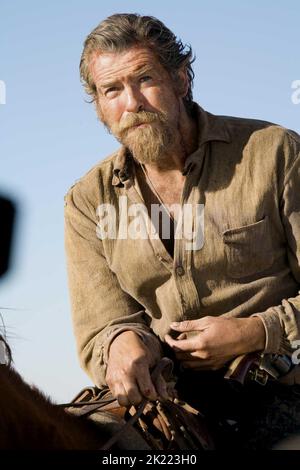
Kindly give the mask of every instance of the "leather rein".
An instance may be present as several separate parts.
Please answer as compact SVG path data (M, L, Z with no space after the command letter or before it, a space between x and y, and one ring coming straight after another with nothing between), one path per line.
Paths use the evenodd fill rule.
M109 411L120 407L116 399L113 397L106 398L104 397L100 399L91 401L83 401L56 405L65 408L77 408L81 409L75 412L76 416L84 416L89 414L93 411L100 408L103 411ZM150 402L145 397L140 404L136 408L136 412L124 424L99 450L109 450L113 445L117 443L126 430L136 422L142 414L146 405ZM160 374L164 374L168 375L171 374L173 367L173 363L169 358L163 357L153 370L151 374L152 383L153 381L154 383ZM125 406L123 410L126 410Z

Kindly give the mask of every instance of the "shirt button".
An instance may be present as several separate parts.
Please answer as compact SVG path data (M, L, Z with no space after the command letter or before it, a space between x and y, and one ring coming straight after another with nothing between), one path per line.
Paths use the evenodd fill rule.
M184 266L180 266L180 265L176 267L175 270L176 274L180 276L184 275L185 271L183 267Z

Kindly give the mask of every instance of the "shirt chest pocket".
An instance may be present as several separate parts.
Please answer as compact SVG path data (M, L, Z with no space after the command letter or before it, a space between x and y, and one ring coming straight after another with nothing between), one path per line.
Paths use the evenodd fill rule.
M274 263L274 251L272 245L272 240L270 228L270 223L267 216L260 220L252 224L238 227L224 231L222 235L225 248L225 252L227 260L227 274L233 278L247 277L266 270Z

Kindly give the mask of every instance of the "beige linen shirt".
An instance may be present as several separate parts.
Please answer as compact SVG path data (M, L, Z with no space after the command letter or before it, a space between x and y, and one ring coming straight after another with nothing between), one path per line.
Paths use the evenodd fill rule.
M202 248L189 250L183 237L175 239L174 256L170 254L159 236L139 238L117 236L122 221L118 206L121 199L128 201L127 222L132 222L131 205L145 204L136 170L138 164L126 149L122 148L96 165L71 188L65 198L65 237L69 283L74 328L81 364L96 385L100 387L104 385L109 347L116 335L125 330L135 330L146 343L160 355L160 345L172 322L209 316L244 317L259 315L264 325L266 333L265 352L292 353L295 340L300 339L300 137L292 131L264 121L212 115L195 104L197 110L199 134L199 148L186 159L183 172L186 176L180 204L204 204L204 242ZM99 235L103 222L98 208L103 204L110 204L115 210L116 233L103 239Z

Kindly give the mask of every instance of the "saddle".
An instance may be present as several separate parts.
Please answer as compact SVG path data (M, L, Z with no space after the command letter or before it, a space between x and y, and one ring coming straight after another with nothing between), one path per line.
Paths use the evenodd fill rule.
M101 390L95 387L89 387L81 391L70 404L64 405L66 410L78 416L88 416L93 420L99 423L110 423L111 436L101 450L106 450L123 445L123 449L134 450L142 449L159 450L208 450L216 448L215 437L218 432L212 424L208 425L206 416L179 397L166 400L158 400L154 402L144 399L138 406L122 407L112 395L108 387ZM281 376L285 376L292 367L290 360L285 356L271 355L266 355L259 353L252 353L237 357L231 362L223 378L235 388L254 381L264 386L269 380L278 380ZM152 372L151 376L154 383L157 375L162 374L167 382L175 387L176 381L173 375L173 361L164 356ZM225 417L218 421L218 426L227 434L237 429L235 422ZM131 434L132 438L128 440L123 440Z
M178 398L174 398L166 400L158 400L154 402L145 399L137 406L126 407L120 406L118 402L112 395L108 388L100 389L92 386L84 389L75 397L71 403L64 406L67 411L78 416L85 416L99 422L105 422L110 416L114 423L120 426L114 426L114 432L101 450L117 448L120 440L127 434L134 431L142 441L146 443L145 448L153 450L207 450L214 449L214 442L202 413ZM171 376L173 363L169 358L163 358L151 374L153 380L158 373L164 372L164 377Z

